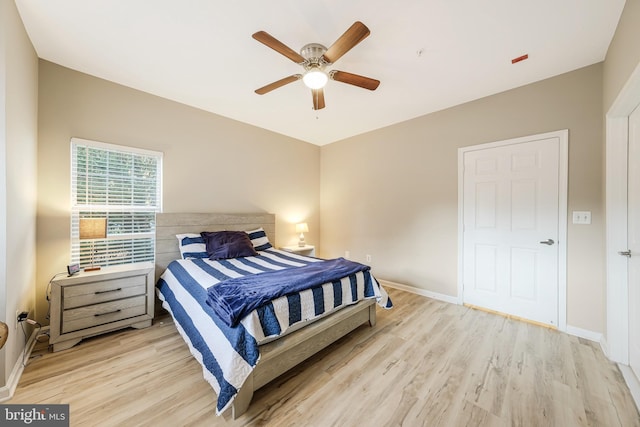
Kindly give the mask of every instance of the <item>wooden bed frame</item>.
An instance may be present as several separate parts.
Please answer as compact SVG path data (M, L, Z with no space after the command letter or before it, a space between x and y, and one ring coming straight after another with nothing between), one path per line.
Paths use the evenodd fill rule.
M260 346L260 361L239 391L230 409L222 415L226 417L236 419L247 410L253 396L253 392L363 324L376 325L376 311L375 300L369 299L354 305L346 307L303 328L276 340ZM262 227L273 245L275 241L275 214L220 214L198 213L158 213L156 217L156 278L160 276L170 262L181 257L175 234L188 233L198 233L202 231L240 230L246 231Z

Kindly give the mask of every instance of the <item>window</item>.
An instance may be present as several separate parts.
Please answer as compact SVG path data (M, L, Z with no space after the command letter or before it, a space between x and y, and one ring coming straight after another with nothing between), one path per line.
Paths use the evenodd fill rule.
M161 211L162 153L73 138L71 142L71 198L71 262L79 262L82 267L92 264L103 266L148 261L154 261L155 225L155 213ZM81 218L106 218L106 237L81 240L79 226Z

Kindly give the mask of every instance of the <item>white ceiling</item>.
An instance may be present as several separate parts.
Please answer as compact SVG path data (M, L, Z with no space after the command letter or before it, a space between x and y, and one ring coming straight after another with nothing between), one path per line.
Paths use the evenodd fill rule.
M15 0L38 57L82 72L305 141L322 145L603 61L624 5L624 0L410 0L394 2L384 0L65 0ZM261 96L254 93L256 88L301 71L301 67L250 37L253 33L262 29L296 51L311 41L329 46L357 19L370 28L371 35L341 58L331 68L380 79L380 87L374 92L330 80L325 90L326 109L313 112L311 92L300 80ZM528 53L529 59L512 66L511 59Z

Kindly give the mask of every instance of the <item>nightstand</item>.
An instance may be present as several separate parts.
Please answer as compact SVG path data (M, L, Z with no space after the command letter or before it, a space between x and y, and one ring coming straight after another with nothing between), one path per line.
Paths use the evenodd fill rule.
M141 328L151 326L154 313L154 264L150 262L104 267L100 271L81 272L74 275L56 278L51 283L50 330L50 342L54 352L70 348L85 338L114 330L128 327Z
M280 248L280 249L285 251L313 257L315 257L315 246L311 245L300 246L296 245L291 245L293 246L285 246Z

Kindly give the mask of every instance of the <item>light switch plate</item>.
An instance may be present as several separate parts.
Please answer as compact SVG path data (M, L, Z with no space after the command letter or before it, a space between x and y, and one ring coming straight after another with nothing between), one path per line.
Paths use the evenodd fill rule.
M573 211L572 220L573 224L591 224L591 212L589 211Z

